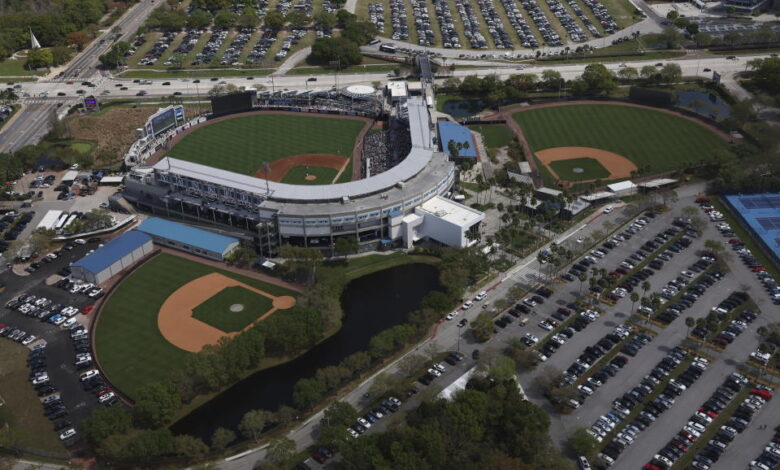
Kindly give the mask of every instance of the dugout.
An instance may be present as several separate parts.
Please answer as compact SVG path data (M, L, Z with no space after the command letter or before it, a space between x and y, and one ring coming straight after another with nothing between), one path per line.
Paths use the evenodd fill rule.
M154 243L211 259L221 261L240 245L238 239L187 225L159 218L149 218L139 225L137 230L148 235L153 239Z

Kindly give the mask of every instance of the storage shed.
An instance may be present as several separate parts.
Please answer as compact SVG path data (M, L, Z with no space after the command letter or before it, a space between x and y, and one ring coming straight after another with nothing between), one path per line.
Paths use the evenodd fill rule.
M72 277L96 284L100 284L135 264L145 256L153 251L153 245L152 238L147 234L136 231L129 231L113 240L77 261L71 265Z

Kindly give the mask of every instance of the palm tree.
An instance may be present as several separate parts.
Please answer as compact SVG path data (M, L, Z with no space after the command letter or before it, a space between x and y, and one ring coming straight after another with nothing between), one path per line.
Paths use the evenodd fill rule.
M631 312L633 315L634 311L634 308L635 304L639 299L640 297L638 293L636 292L631 292L629 297L632 302Z
M688 316L690 317L686 317L685 322L686 325L688 329L687 335L685 336L690 336L690 331L696 324L696 320L692 317Z
M580 282L579 296L581 297L581 295L583 284L588 278L586 274L584 273L582 273L577 276Z
M651 285L650 282L645 280L641 283L641 287L646 297L648 291L651 289Z

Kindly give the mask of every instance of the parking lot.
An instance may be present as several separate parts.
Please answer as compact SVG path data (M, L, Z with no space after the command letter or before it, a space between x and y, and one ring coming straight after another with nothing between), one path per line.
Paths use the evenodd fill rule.
M58 258L48 262L42 262L40 268L31 274L22 277L8 270L0 275L0 281L7 286L0 296L0 323L12 328L6 334L18 329L25 333L23 338L36 337L26 346L43 352L32 353L28 364L31 368L31 380L37 376L37 388L42 400L48 399L46 410L42 404L41 413L48 412L53 418L53 425L58 427L58 434L73 426L78 432L78 423L89 415L99 402L95 395L95 389L86 390L80 375L94 368L94 361L88 360L84 354L91 354L89 343L89 315L96 300L83 293L75 293L54 285L55 281L61 279L59 272L97 246L97 242L81 244L68 244L73 248L60 250ZM51 322L55 319L53 308L64 311L58 326ZM33 305L37 302L36 310L25 314L22 305ZM79 433L65 441L67 445L78 444ZM36 296L28 301L11 303L21 296ZM0 341L13 341L7 337L1 337ZM80 366L75 365L80 358Z
M701 468L707 468L706 460L715 450L704 442L689 449L674 434L704 427L708 443L722 425L740 423L730 420L738 405L751 398L752 384L742 385L722 415L713 420L717 426L710 428L707 418L695 417L697 410L709 403L708 397L724 394L719 391L733 373L740 372L758 343L756 329L775 320L776 313L756 274L740 262L728 262L729 270L719 279L711 275L718 270L712 261L703 261L705 240L727 241L712 221L708 221L700 235L689 237L682 231L660 244L643 262L651 261L683 236L692 240L689 246L679 245L677 250L645 279L651 286L646 293L638 283L634 289L644 296L672 288L650 317L654 317L674 306L684 310L665 328L643 316L635 315L632 321L632 300L623 292L613 306L602 302L592 308L595 314L567 335L540 327L542 320L560 321L549 316L561 308L576 307L587 310L583 304L569 305L580 299L580 281L550 284L554 291L549 297L539 296L541 301L526 313L516 306L517 318L505 312L496 317L511 320L503 326L497 325L492 339L486 344L477 344L466 327L458 347L467 359L448 367L440 376L429 370L424 381L414 384L420 389L445 387L474 365L472 351L501 350L509 338L522 338L529 334L535 336L537 349L549 341L553 333L562 341L550 356L535 369L521 371L520 379L528 398L548 410L552 421L551 436L563 450L573 430L579 427L589 428L599 421L605 427L608 412L626 445L610 468L633 469L649 463L663 470L665 462L652 458L668 445L681 445L676 452L690 463L695 455ZM748 320L724 350L699 346L689 339L685 317L704 318L714 307L723 306L739 313L743 309L732 294L747 288L748 295L762 312L754 318L728 316ZM768 419L777 412L777 400L769 400L733 438L733 443L718 451L720 459L709 467L715 469L748 468L748 463L760 456L773 436L775 424ZM561 414L546 398L535 379L549 366L562 372L596 349L593 367L574 378L573 386L590 386L591 394L579 399L584 405ZM689 193L681 197L674 210L660 214L627 240L596 260L594 267L614 270L646 243L671 227L683 207L694 204L695 197ZM638 407L627 412L636 414L640 410L656 410L657 415L641 431L629 426L613 408L613 402L628 392L643 390ZM507 291L510 286L502 284L489 290L484 301L474 300L473 306L444 322L443 328L475 316ZM606 380L597 385L588 380L598 369ZM603 445L617 438L605 428ZM404 400L412 407L419 399L412 395ZM624 334L622 325L633 328L632 332ZM605 366L610 362L615 363L607 374ZM589 283L583 283L582 292L588 291ZM702 286L696 295L692 288ZM702 284L705 275L712 279ZM636 312L641 303L633 305ZM386 427L380 420L379 429ZM599 359L608 355L609 361Z

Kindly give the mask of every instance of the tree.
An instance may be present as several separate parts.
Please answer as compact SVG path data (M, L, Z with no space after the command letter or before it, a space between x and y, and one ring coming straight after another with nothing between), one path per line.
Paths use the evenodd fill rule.
M755 68L751 76L750 84L769 94L774 95L780 94L780 58L772 57L764 59L757 59L751 62Z
M213 18L210 12L206 10L198 9L194 9L189 15L187 19L187 27L195 29L200 29L208 27L211 23Z
M425 361L424 357L418 354L408 354L401 359L397 364L398 369L402 373L404 377L411 378L423 365Z
M681 69L679 65L675 63L666 63L662 68L660 72L661 77L664 83L669 84L673 84L679 82L682 77L682 73Z
M636 292L631 292L630 295L630 299L632 303L631 312L634 313L634 308L635 304L639 299L640 297L638 293Z
M80 428L86 438L93 446L97 446L110 436L117 434L123 434L130 429L132 422L132 417L126 410L120 407L113 407L109 408L101 407L94 410L88 418L83 420L80 424Z
M590 93L599 94L603 93L608 94L616 87L612 73L602 64L590 64L585 67L581 79L585 82Z
M43 48L39 49L29 49L25 67L29 69L45 68L50 66L53 64L54 60L51 50L47 48Z
M285 22L284 16L279 12L275 10L269 12L265 15L264 22L266 27L274 31L279 31L284 26Z
M667 13L666 18L670 20L675 20L679 17L679 13L677 11L673 10L672 10Z
M169 423L181 406L181 399L175 387L172 383L167 383L153 382L139 389L134 410L134 420L138 426L146 428L159 428L164 426Z
M563 85L564 81L561 74L557 70L547 69L542 72L541 77L545 88L550 89L557 89Z
M240 28L257 28L260 23L260 19L255 9L250 5L246 5L241 15L238 17L237 24Z
M572 433L567 442L572 451L576 455L581 455L586 457L589 459L593 458L599 447L598 442L595 438L588 433L584 427L579 427Z
M316 39L312 47L312 51L307 58L307 62L312 65L328 65L332 62L339 62L341 67L346 67L361 64L362 58L358 44L346 38L342 37L329 38L324 37Z
M238 426L238 429L245 438L250 439L256 442L259 438L262 432L266 426L270 417L270 413L266 410L259 409L255 410L251 410L244 414Z
M513 359L503 355L499 355L492 360L487 374L497 382L502 383L512 379L516 374L517 365Z
M326 29L330 29L334 27L337 22L337 18L335 14L329 13L325 11L322 11L314 16L314 21L315 25L321 28Z
M710 239L704 241L704 248L713 253L718 254L726 250L724 244L716 240Z
M347 254L357 252L359 245L357 239L353 236L341 236L336 239L335 244L335 251L338 253L342 253L346 259Z
M640 75L642 79L649 83L654 82L659 75L658 70L652 65L645 65L640 70Z
M309 18L303 10L293 9L286 15L285 19L290 25L291 27L296 29L303 28L311 22L311 18Z
M294 441L286 437L281 437L272 440L269 442L267 450L266 459L275 464L282 465L289 463L296 453L296 445Z
M687 334L689 337L691 328L693 328L696 324L696 319L692 317L688 316L690 317L686 317L685 322L686 326L688 330Z
M678 29L674 26L670 26L665 28L660 35L660 40L666 44L669 49L676 49L679 45L682 39L682 35Z
M327 392L327 386L322 382L313 378L304 378L299 380L296 383L293 390L293 402L298 409L308 409L321 400Z
M214 17L214 26L221 28L230 28L237 24L236 23L238 19L237 15L231 11L227 10L222 10L217 13Z
M68 42L76 46L78 51L81 51L91 40L91 36L84 31L75 31L66 35Z
M174 446L176 454L189 459L198 459L203 457L208 454L209 448L202 440L191 435L183 434L174 437Z
M323 412L323 417L320 422L321 426L334 426L345 427L350 425L358 418L358 411L350 403L343 401L337 401L330 404Z
M694 35L694 40L697 46L701 48L709 46L713 43L713 36L707 33L700 32Z
M471 330L474 337L478 342L484 342L488 340L493 333L494 327L491 317L487 314L483 312L471 323Z
M212 435L211 440L211 447L213 451L219 452L223 451L226 447L236 439L236 436L234 432L221 427L216 429Z
M639 78L639 73L636 68L632 67L622 67L617 73L618 77L622 80L626 82L630 82L635 80Z

